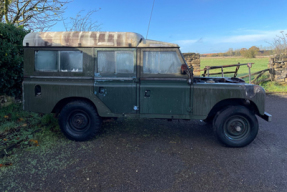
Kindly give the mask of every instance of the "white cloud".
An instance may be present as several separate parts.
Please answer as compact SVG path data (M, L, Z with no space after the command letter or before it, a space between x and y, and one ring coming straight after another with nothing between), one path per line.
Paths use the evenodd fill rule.
M207 50L212 50L212 52L223 52L228 50L228 48L236 48L249 47L254 45L257 46L264 45L268 45L267 41L268 42L272 42L275 37L281 35L280 32L283 31L287 34L287 29L267 31L257 30L239 29L235 31L230 31L231 35L227 36L215 36L211 34L202 38L198 39L189 39L174 41L179 45L183 51L210 52Z
M217 43L235 43L250 42L254 42L258 41L265 40L268 38L266 35L261 34L258 34L254 35L243 35L233 36L219 39Z
M238 35L222 37L214 40L215 43L237 43L252 42L265 41L269 41L275 38L277 34L279 36L281 31L285 31L287 30L282 30L266 31L248 30L242 30L242 33L254 33L252 34Z
M251 42L264 41L268 41L272 40L277 36L275 35L280 35L280 32L282 31L286 31L287 33L287 29L283 30L263 31L255 30L248 30L238 29L237 32L240 31L240 32L245 35L233 35L229 36L213 37L205 37L204 40L205 43L211 43L215 44L216 43L238 43ZM190 45L199 42L203 42L202 38L198 39L200 40L191 39L181 40L176 41L174 42L180 45ZM248 33L250 34L245 34Z

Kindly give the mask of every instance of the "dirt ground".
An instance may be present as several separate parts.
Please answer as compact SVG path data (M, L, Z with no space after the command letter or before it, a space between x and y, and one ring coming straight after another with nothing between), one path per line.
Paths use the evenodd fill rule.
M75 142L67 140L61 133L54 134L56 138L52 148L41 148L18 155L16 164L4 169L0 169L0 191L114 191L221 191L287 191L287 127L286 123L287 95L267 95L266 102L266 111L273 115L273 120L269 123L259 118L260 130L256 139L249 146L242 148L229 148L222 145L216 140L211 126L199 121L175 121L170 122L165 120L131 120L127 119L104 123L102 134L91 141L85 142Z

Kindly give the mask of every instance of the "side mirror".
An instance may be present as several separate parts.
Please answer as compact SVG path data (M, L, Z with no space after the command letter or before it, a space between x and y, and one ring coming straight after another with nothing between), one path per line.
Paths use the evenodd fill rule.
M188 71L188 68L186 64L182 64L181 67L181 74L186 74L186 71Z

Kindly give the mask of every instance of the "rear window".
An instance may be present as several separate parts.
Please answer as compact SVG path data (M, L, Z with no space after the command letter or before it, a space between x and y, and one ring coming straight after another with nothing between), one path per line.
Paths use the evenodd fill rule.
M55 71L66 72L83 72L83 53L80 51L36 51L35 54L35 69L36 71L51 72Z
M58 61L57 57L58 53L57 51L36 51L35 54L35 70L38 71L57 71L58 69Z

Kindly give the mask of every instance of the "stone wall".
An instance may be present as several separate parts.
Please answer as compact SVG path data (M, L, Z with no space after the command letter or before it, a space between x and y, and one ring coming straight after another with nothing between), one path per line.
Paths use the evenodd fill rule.
M200 76L200 54L196 53L183 53L183 55L186 61L188 66L191 67L192 65L193 69L194 76Z
M287 82L287 54L280 54L282 55L277 55L271 56L269 60L269 64L271 79L277 81L283 81Z

